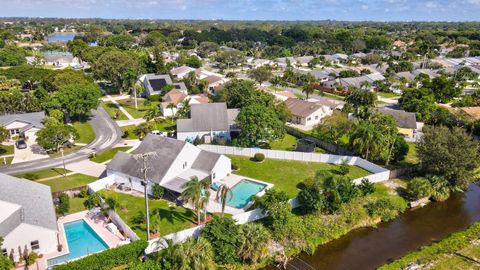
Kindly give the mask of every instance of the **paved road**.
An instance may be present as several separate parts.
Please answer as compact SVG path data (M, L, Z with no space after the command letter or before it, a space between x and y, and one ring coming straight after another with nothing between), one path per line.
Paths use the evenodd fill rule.
M327 100L335 104L343 106L346 102L344 101L331 98L327 97L328 96L323 96L313 93L309 95L309 98L311 98L319 100ZM290 87L286 87L278 86L278 88L291 92L295 94L301 95L305 95L301 90L294 88Z
M14 174L56 167L62 167L64 162L68 164L88 159L89 155L93 152L98 152L102 150L108 149L117 144L121 139L122 132L116 123L112 120L104 109L99 106L97 110L92 110L92 116L90 123L96 134L96 138L89 144L77 151L67 154L63 157L48 158L35 161L24 162L1 167L0 168L0 173Z

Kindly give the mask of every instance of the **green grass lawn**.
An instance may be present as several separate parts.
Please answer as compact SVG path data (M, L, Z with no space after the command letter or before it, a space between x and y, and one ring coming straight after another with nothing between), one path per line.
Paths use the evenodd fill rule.
M66 155L70 153L78 150L84 146L77 145L73 145L75 146L64 148L63 149L63 154ZM62 155L60 150L59 152L53 152L49 153L49 156L52 157L57 157Z
M275 150L281 150L294 151L296 147L296 142L297 138L289 134L285 134L284 138L281 140L280 140L270 143L270 149Z
M78 174L74 174L66 177L62 177L44 181L40 182L43 184L50 186L53 192L63 191L66 190L83 186L85 186L90 183L98 179L96 178L98 177L87 176L89 175Z
M110 102L101 102L100 104L106 111L112 119L119 120L128 120L127 116L122 113L115 104L109 101ZM118 119L115 118L117 110L119 113L119 115Z
M51 168L49 169L48 169L37 171L19 174L15 175L15 177L28 179L31 180L36 180L53 177L57 176L61 176L65 174L70 172L69 170L65 170L62 168Z
M344 97L337 95L325 92L323 92L323 96L337 100L343 101L344 99Z
M408 146L409 146L409 150L405 158L405 162L409 164L417 164L418 162L418 157L417 155L415 143L411 142L407 142Z
M137 100L138 109L135 108L134 98L128 98L130 99L119 100L117 101L132 117L137 118L143 118L143 117L151 106L158 106L160 102L151 102L151 105L147 106L144 103L145 99L139 98Z
M72 125L76 130L79 136L75 141L76 143L80 143L87 144L91 142L95 139L95 133L93 129L89 123L87 122L74 122Z
M399 97L401 96L397 94L392 92L391 93L383 92L377 92L377 95L385 98L392 98Z
M296 197L299 191L297 187L298 184L309 178L313 178L318 170L327 170L338 174L338 165L324 163L295 161L274 159L266 159L261 163L251 161L249 157L237 156L230 156L232 163L236 164L240 169L234 173L271 183L278 189L286 192L291 198ZM371 173L361 168L354 166L350 166L350 171L348 176L354 179L362 177L371 174Z
M121 129L124 133L125 139L139 139L139 137L138 136L134 134L133 130L134 130L136 126L134 125L129 125L127 126L122 126Z
M0 156L5 155L9 155L14 154L14 145L0 145Z
M131 148L130 146L126 146L124 147L120 147L112 148L108 150L102 152L98 154L93 158L90 158L91 161L99 163L102 163L106 161L110 160L114 157L116 153L120 151L125 152Z
M69 202L70 204L70 206L69 213L73 213L80 212L86 210L86 209L83 203L87 199L85 198L73 197L75 198L70 198Z
M9 156L11 157L0 157L0 166L8 165L11 164L12 160L13 160L13 156Z
M151 220L151 229L154 225L154 221L156 215L160 215L159 230L161 235L165 235L186 229L192 227L195 219L195 214L190 210L182 207L172 206L168 206L169 202L165 200L149 200L149 211L152 217ZM144 224L139 225L132 223L132 219L139 211L145 213L144 198L120 193L113 192L113 191L105 189L99 192L107 198L110 197L114 198L119 205L116 210L118 214L140 238L145 239L146 228ZM175 205L172 202L171 205Z
M159 118L155 120L155 126L157 130L165 132L171 132L176 130L176 122L175 120Z

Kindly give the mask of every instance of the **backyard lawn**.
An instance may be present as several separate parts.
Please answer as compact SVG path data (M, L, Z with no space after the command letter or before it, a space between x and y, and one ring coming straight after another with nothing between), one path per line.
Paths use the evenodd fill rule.
M155 215L160 215L160 221L157 225L161 235L165 235L192 227L195 219L195 214L190 210L182 207L178 207L173 204L165 200L149 200L149 211L152 217L150 225L153 232L155 224ZM114 198L118 205L116 211L118 214L141 239L146 239L146 229L144 224L138 225L131 220L140 212L146 213L145 212L144 198L115 192L113 191L105 189L99 192L107 198L110 197Z
M143 117L151 106L158 106L160 102L151 102L151 105L146 106L144 103L145 99L139 98L137 100L138 109L135 108L135 106L134 99L130 98L128 99L119 100L117 101L132 117L137 118L143 118Z
M69 170L65 170L62 168L51 168L49 169L48 169L37 171L20 174L15 175L15 177L28 179L31 180L36 180L53 177L60 176L70 172Z
M286 192L291 198L296 197L299 191L297 187L298 184L309 178L313 178L318 170L327 170L338 174L339 165L323 163L294 161L288 160L270 159L266 159L261 163L255 162L250 160L250 157L236 156L229 156L234 164L236 164L240 169L234 173L236 174L245 176L271 183L278 189ZM354 166L350 166L350 171L348 176L354 179L362 177L371 174L371 173L361 168Z
M86 209L83 203L85 202L86 198L74 197L75 198L70 198L69 202L70 204L70 208L68 212L70 213L74 213L79 212L86 210Z
M47 185L51 187L52 192L55 192L67 190L74 188L85 186L90 183L98 179L96 177L80 174L74 174L65 177L61 177L49 180L39 182L46 185Z
M91 160L91 161L99 163L102 163L106 161L110 160L114 157L116 153L120 151L125 152L131 148L130 146L127 146L123 147L118 147L107 150L95 155L95 157L89 159Z
M155 120L156 129L160 131L167 132L171 132L176 130L176 123L175 121L170 119L165 119L159 118Z
M93 129L89 123L87 122L74 122L72 125L76 130L79 136L78 137L75 141L77 143L89 144L91 142L95 139L95 133Z
M0 156L7 155L15 154L14 153L14 145L0 145Z
M297 138L289 134L285 134L284 138L281 140L280 140L270 143L270 149L275 150L284 150L291 151L295 150L296 146L296 142Z
M133 132L136 126L134 125L127 125L129 126L124 126L120 127L121 129L124 133L125 139L139 139L139 137Z
M122 113L118 108L117 105L109 101L110 102L101 102L100 104L106 111L112 119L119 120L128 120L127 116ZM116 119L116 114L118 110L119 117L117 118Z

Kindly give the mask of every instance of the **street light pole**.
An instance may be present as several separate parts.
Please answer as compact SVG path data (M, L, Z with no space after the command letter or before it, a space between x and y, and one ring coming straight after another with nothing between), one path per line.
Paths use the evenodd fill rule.
M64 172L63 173L65 178L66 176L66 168L64 156L64 152L63 148L60 148L60 150L62 158L63 168Z

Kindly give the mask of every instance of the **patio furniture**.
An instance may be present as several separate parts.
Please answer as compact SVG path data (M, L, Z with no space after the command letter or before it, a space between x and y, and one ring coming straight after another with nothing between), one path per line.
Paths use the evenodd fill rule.
M114 234L115 234L119 231L118 230L117 226L113 223L111 223L111 222L107 224L106 227L108 230Z
M213 182L211 186L211 189L215 191L219 191L217 190L221 187L220 186L217 182Z

